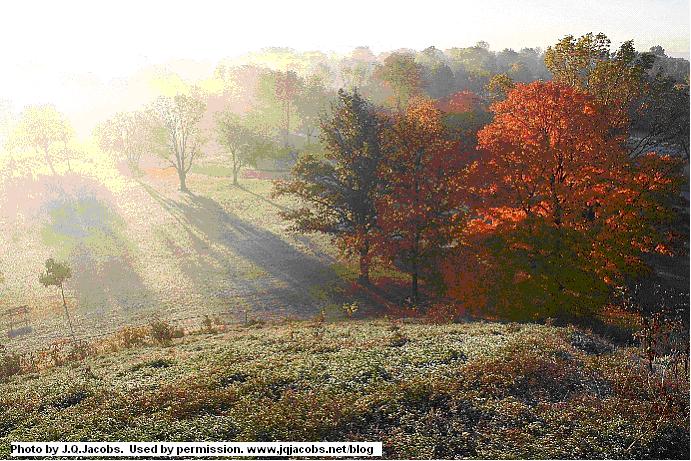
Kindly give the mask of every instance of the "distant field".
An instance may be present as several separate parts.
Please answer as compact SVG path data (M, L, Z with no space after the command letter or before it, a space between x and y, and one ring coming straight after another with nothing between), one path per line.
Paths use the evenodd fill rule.
M109 441L193 441L350 440L383 441L386 458L606 458L683 458L688 452L688 382L680 382L649 374L634 349L619 348L578 329L532 325L481 323L437 325L381 321L299 322L282 325L234 327L217 334L196 334L177 339L168 348L149 343L13 378L0 386L0 457L7 457L10 440Z
M1 188L0 231L3 236L3 252L0 261L6 280L0 299L2 309L27 303L32 311L32 333L2 340L10 348L34 347L66 334L67 328L57 290L39 286L38 276L48 256L66 260L72 265L74 276L66 286L78 336L84 337L109 332L126 323L145 323L155 314L168 319L183 319L211 314L237 319L248 317L312 317L325 307L330 313L338 312L328 294L341 283L335 251L325 237L291 235L277 212L291 203L269 199L271 181L263 179L242 178L240 188L233 186L220 166L201 167L188 180L192 196L177 192L177 177L172 169L149 169L140 180L124 175L108 166L84 163L72 173L61 171L58 177L42 174L6 176Z

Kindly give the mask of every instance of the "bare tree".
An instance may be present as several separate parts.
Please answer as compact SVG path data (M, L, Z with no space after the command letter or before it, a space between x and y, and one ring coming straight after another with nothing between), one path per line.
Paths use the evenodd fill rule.
M160 127L160 133L159 140L162 148L157 153L176 169L179 179L179 190L183 192L189 192L186 183L186 179L195 159L200 155L202 146L204 142L199 125L206 108L205 103L193 96L179 94L174 97L161 97L154 102L150 111Z

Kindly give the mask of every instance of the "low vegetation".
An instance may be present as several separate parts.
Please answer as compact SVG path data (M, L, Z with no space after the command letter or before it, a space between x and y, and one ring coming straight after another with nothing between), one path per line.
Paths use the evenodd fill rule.
M100 352L63 364L8 378L0 386L0 455L8 456L11 440L225 440L248 441L297 440L382 440L386 458L676 458L688 453L688 374L660 357L649 370L642 350L616 347L602 338L582 330L530 324L471 323L438 325L400 320L325 322L320 317L313 321L269 325L231 326L205 320L199 330L164 341L154 340L159 331L175 328L153 324L124 330L100 343Z

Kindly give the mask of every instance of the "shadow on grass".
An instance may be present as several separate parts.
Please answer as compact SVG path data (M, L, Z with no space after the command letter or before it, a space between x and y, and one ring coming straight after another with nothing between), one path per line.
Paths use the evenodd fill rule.
M41 233L43 242L53 249L53 256L68 262L72 268L73 275L66 285L76 294L79 307L103 312L116 306L128 308L142 306L148 298L148 290L131 263L137 252L136 244L128 237L125 224L118 212L113 198L108 188L91 179L74 175L69 178L72 190L62 189L43 204L46 217Z
M267 198L262 195L250 190L242 185L238 184L233 186L247 193L278 209L285 212L292 210L285 206L279 204Z
M279 309L284 314L305 318L319 312L319 304L324 300L316 299L311 292L311 288L331 284L339 280L336 273L321 259L300 252L277 235L265 229L256 226L229 212L212 199L192 194L181 195L179 201L166 197L147 184L140 183L150 196L166 211L170 214L189 237L192 244L192 254L183 248L177 248L185 256L183 267L186 276L198 286L208 291L215 288L205 277L218 275L229 278L234 292L216 292L217 296L233 298L239 295L248 302L254 313L276 314ZM258 276L248 277L236 271L229 260L229 256L237 256L257 267ZM172 240L168 240L168 246L177 246Z

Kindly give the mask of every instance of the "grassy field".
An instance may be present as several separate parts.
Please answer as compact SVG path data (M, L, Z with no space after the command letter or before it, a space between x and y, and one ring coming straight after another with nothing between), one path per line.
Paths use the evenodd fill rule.
M0 234L3 240L0 268L6 280L0 288L0 307L4 309L27 304L31 310L31 333L1 340L10 349L24 350L42 346L68 334L58 290L41 287L37 278L48 256L67 261L72 265L73 275L66 288L77 336L86 337L110 332L123 325L146 323L154 314L170 320L221 314L229 319L298 317L311 318L325 308L329 316L339 316L343 283L343 267L327 237L292 235L277 213L291 203L270 199L271 180L243 178L239 188L216 167L202 167L187 180L192 194L178 193L176 173L171 169L150 168L139 179L123 173L108 163L73 162L72 173L61 168L56 177L43 173L39 164L26 171L17 168L0 182ZM335 301L334 290L341 293Z
M689 449L687 380L675 381L657 371L650 375L634 349L620 348L578 329L535 325L476 323L435 325L406 321L296 322L292 323L218 327L221 331L189 334L164 346L145 338L127 348L118 338L108 340L113 349L76 361L11 378L0 386L0 457L7 456L11 440L252 441L293 440L350 440L383 441L386 458L683 458Z

